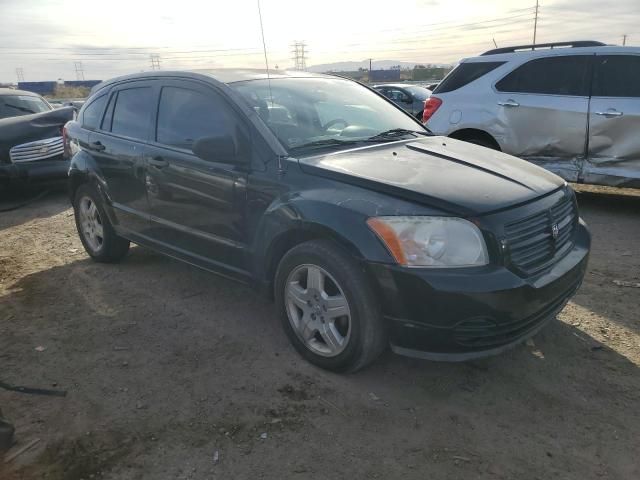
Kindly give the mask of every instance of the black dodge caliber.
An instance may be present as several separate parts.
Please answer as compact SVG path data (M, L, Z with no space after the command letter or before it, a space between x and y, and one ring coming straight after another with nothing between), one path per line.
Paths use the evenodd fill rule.
M74 121L67 123L66 149L71 152L70 185L78 232L89 255L99 262L115 262L125 257L131 241L233 279L251 284L274 298L286 332L295 348L310 362L333 371L354 371L373 361L389 344L396 353L438 360L465 360L499 352L531 336L557 315L582 282L587 262L591 238L578 213L574 193L561 178L519 159L481 147L430 134L421 124L376 92L353 81L330 76L278 72L266 77L265 72L244 70L207 72L154 72L118 78L98 85Z

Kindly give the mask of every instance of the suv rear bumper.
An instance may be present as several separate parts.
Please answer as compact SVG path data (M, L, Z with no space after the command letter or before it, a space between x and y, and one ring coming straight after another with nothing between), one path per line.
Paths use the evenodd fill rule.
M532 336L556 316L579 287L586 271L590 245L590 236L582 221L576 231L573 248L567 255L546 271L534 277L524 278L502 266L491 266L478 268L438 270L434 269L413 269L384 264L368 264L369 269L376 278L384 314L388 324L392 349L399 354L444 361L461 361L496 354L515 345Z

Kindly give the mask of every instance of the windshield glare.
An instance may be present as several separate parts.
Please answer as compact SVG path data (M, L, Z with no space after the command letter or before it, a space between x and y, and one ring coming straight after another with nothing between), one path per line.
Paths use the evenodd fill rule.
M5 118L42 112L51 110L50 106L42 99L38 96L26 95L2 95L0 98L0 118Z
M425 132L418 123L382 98L357 83L341 79L311 78L271 79L271 94L267 80L256 80L234 83L229 86L239 92L285 146L289 149L303 150L305 145L325 141L329 143L333 140L338 148L341 140L350 143L365 139L393 129L402 129Z

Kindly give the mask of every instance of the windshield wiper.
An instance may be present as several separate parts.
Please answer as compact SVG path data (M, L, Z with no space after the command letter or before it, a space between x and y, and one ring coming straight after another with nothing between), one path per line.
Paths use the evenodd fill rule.
M412 130L400 128L396 128L381 132L373 136L368 138L369 141L374 140L384 140L397 139L406 135L412 134L413 135L420 135L429 136L430 134L426 131L422 131Z
M352 145L360 143L360 141L352 140L342 140L330 138L326 139L317 140L306 143L299 145L290 148L291 151L300 151L317 148L331 146L339 146Z

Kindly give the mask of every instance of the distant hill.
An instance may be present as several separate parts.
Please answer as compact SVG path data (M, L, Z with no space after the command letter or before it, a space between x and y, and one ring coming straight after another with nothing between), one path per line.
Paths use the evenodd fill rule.
M355 71L361 68L369 70L369 60L366 59L361 61L355 61L337 62L324 64L314 65L307 68L308 71L317 73L333 71ZM395 60L375 60L372 64L372 69L389 69L392 67L400 65L404 69L411 69L418 63L414 62L403 62Z

